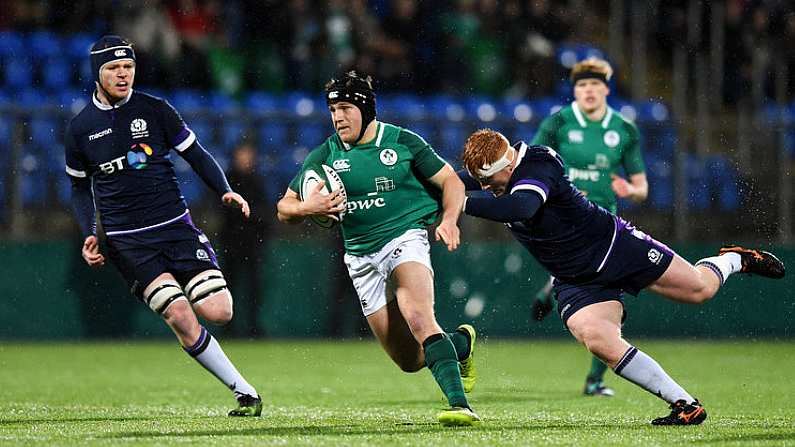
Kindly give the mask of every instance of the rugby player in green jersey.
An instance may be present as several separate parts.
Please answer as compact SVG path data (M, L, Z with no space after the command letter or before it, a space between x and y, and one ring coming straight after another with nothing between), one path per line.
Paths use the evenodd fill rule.
M637 127L608 105L606 99L610 92L607 84L614 72L608 62L594 57L578 62L572 69L570 78L574 86L575 101L543 121L531 144L549 146L556 150L566 163L568 177L588 199L615 214L617 210L617 198L626 198L638 203L647 199L648 185L640 147L640 135ZM587 376L584 395L613 396L613 390L603 385L603 379L607 366L600 360L593 356L591 368ZM552 279L537 293L532 312L534 319L541 320L553 309ZM622 166L630 180L623 178L616 173Z
M371 78L350 72L329 81L325 93L335 133L308 155L301 170L291 183L277 206L279 221L289 223L297 223L312 215L332 216L345 211L341 226L346 251L344 259L369 325L386 352L403 371L415 372L427 366L448 400L450 408L438 414L437 419L444 425L474 425L480 421L468 403L465 393L471 391L475 378L473 355L475 332L471 325L461 325L453 333L446 333L437 323L434 313L434 285L427 228L441 218L435 230L435 239L444 242L450 252L458 247L460 238L457 224L464 198L464 187L452 167L443 160L422 137L406 129L376 120L375 96ZM302 201L300 197L302 172L309 168L317 169L320 164L329 165L339 174L347 194L347 201L336 191L326 195L318 194L323 187L322 182Z

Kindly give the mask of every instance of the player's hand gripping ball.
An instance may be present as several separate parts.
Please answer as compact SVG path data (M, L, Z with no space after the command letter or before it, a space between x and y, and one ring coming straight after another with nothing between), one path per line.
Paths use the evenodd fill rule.
M307 168L304 172L301 181L301 186L300 197L303 202L312 192L321 180L325 182L324 187L320 190L320 194L327 195L335 191L339 190L343 200L343 206L347 201L347 195L344 186L338 173L332 168L324 164L318 166ZM311 215L309 219L322 228L330 228L343 220L345 212L344 210L338 213L326 215Z

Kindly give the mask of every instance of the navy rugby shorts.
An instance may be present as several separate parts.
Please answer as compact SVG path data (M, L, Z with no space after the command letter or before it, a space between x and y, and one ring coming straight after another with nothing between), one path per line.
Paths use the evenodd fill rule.
M670 248L634 227L628 222L616 217L617 232L602 270L597 273L569 279L554 279L553 288L558 304L558 312L565 326L569 317L582 308L595 303L610 301L619 301L623 304L623 294L627 293L634 296L662 276L671 263L675 254Z
M207 238L200 229L196 227L188 213L177 221L163 226L143 231L110 236L107 238L108 256L127 282L133 295L141 299L144 290L156 277L165 272L171 273L180 284L184 285L197 274L208 269L219 269L215 253Z

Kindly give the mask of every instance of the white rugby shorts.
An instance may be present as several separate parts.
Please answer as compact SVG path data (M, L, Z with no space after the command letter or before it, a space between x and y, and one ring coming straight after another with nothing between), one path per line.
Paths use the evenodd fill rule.
M345 254L344 260L360 301L364 316L368 316L385 306L388 301L394 299L394 295L387 297L387 282L393 270L399 265L406 262L418 262L426 266L433 273L430 256L430 247L427 230L422 229L412 229L391 241L377 252L361 256Z

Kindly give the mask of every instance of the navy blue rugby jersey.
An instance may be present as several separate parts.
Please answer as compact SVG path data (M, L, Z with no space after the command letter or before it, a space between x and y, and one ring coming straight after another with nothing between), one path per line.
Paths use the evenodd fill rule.
M543 203L533 217L526 221L506 224L515 238L553 275L561 279L582 277L600 271L606 260L616 236L617 228L614 215L588 200L569 180L565 173L563 159L552 149L545 146L528 146L522 141L513 146L518 150L518 160L506 188L510 193L532 191L540 196Z
M196 142L196 136L187 126L178 113L166 100L132 90L128 97L113 106L102 104L93 93L91 103L70 121L65 137L66 171L70 176L91 179L95 203L106 233L135 230L163 223L183 215L186 211L187 205L179 189L170 153L172 149L183 151Z

